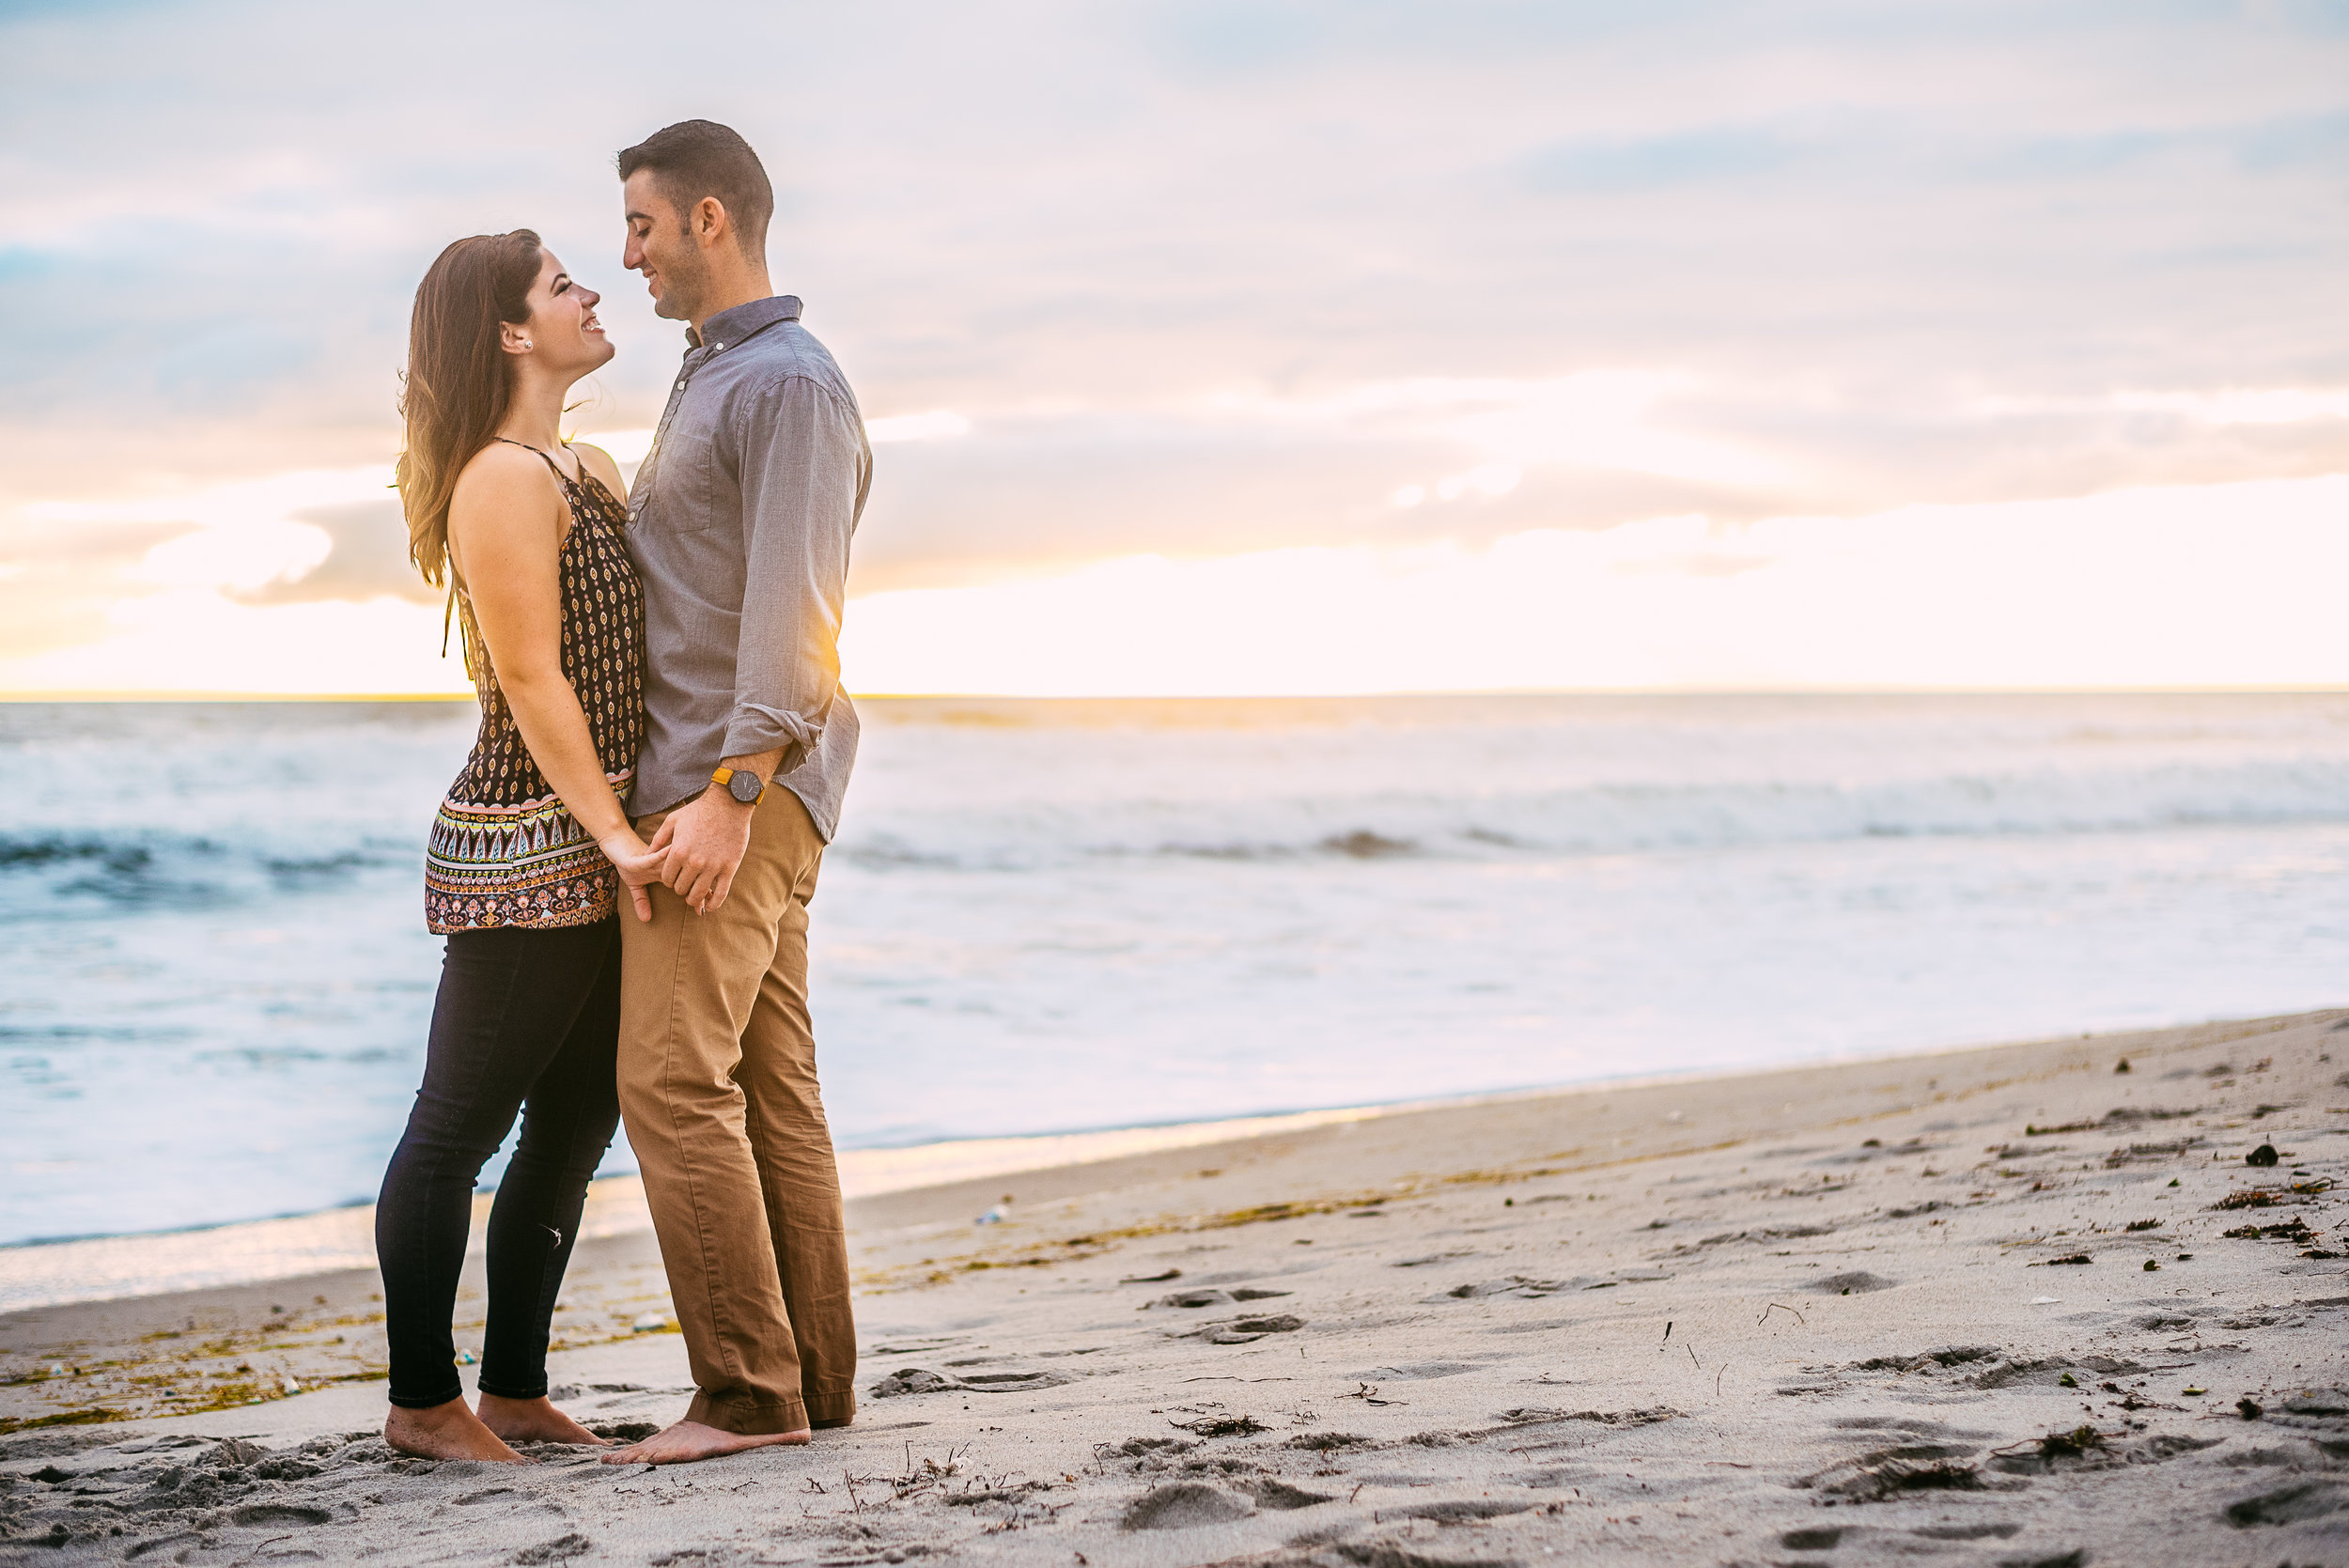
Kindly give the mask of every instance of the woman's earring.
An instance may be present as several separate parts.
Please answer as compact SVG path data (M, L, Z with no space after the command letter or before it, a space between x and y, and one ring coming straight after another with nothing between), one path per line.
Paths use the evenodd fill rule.
M525 338L520 340L520 347L525 351L529 351L535 347L530 339Z

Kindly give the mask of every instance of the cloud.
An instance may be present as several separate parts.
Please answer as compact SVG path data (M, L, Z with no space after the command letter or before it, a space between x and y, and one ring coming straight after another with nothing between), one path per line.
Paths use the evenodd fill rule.
M408 556L409 532L397 498L303 510L293 515L291 521L323 535L328 547L316 564L305 568L281 568L268 580L233 597L257 606L335 600L362 602L382 597L440 605L446 592L426 583Z
M328 555L332 542L320 528L289 520L260 520L229 526L210 527L179 536L152 548L144 559L141 575L151 583L169 588L223 589L242 595L312 572Z
M1601 370L1534 381L1428 378L1367 385L1318 402L1223 400L1226 407L1272 418L1319 420L1452 442L1493 458L1470 484L1492 493L1503 493L1517 482L1493 483L1496 473L1544 461L1717 484L1770 485L1785 477L1781 466L1758 455L1666 427L1657 407L1694 379L1670 373Z

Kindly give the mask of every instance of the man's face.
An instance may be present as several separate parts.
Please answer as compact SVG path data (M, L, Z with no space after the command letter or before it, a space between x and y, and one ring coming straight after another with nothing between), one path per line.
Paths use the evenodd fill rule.
M682 215L660 187L656 172L639 169L624 182L624 206L628 235L623 256L623 266L643 273L658 317L692 321L701 314L699 307L708 293L709 269L699 243L688 230Z

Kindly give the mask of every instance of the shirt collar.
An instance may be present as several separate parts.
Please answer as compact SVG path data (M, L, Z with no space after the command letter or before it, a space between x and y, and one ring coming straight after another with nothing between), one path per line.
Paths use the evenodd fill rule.
M754 335L780 321L799 319L802 303L798 296L779 295L750 302L721 312L708 318L700 334L687 328L688 347L697 349L707 345L721 350Z

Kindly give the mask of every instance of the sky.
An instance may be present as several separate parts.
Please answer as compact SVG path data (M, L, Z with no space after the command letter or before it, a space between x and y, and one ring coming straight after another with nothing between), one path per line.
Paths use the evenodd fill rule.
M614 150L679 117L725 120L763 153L779 195L770 260L854 382L876 441L877 481L857 541L843 663L862 691L1279 692L1481 689L2332 685L2349 681L2338 601L2349 540L2349 0L1549 4L1326 0L1118 4L519 6L424 0L388 11L257 0L0 0L0 692L425 692L464 687L387 489L407 313L421 272L453 237L529 225L592 287L619 352L572 417L626 460L640 453L683 342L623 270Z

